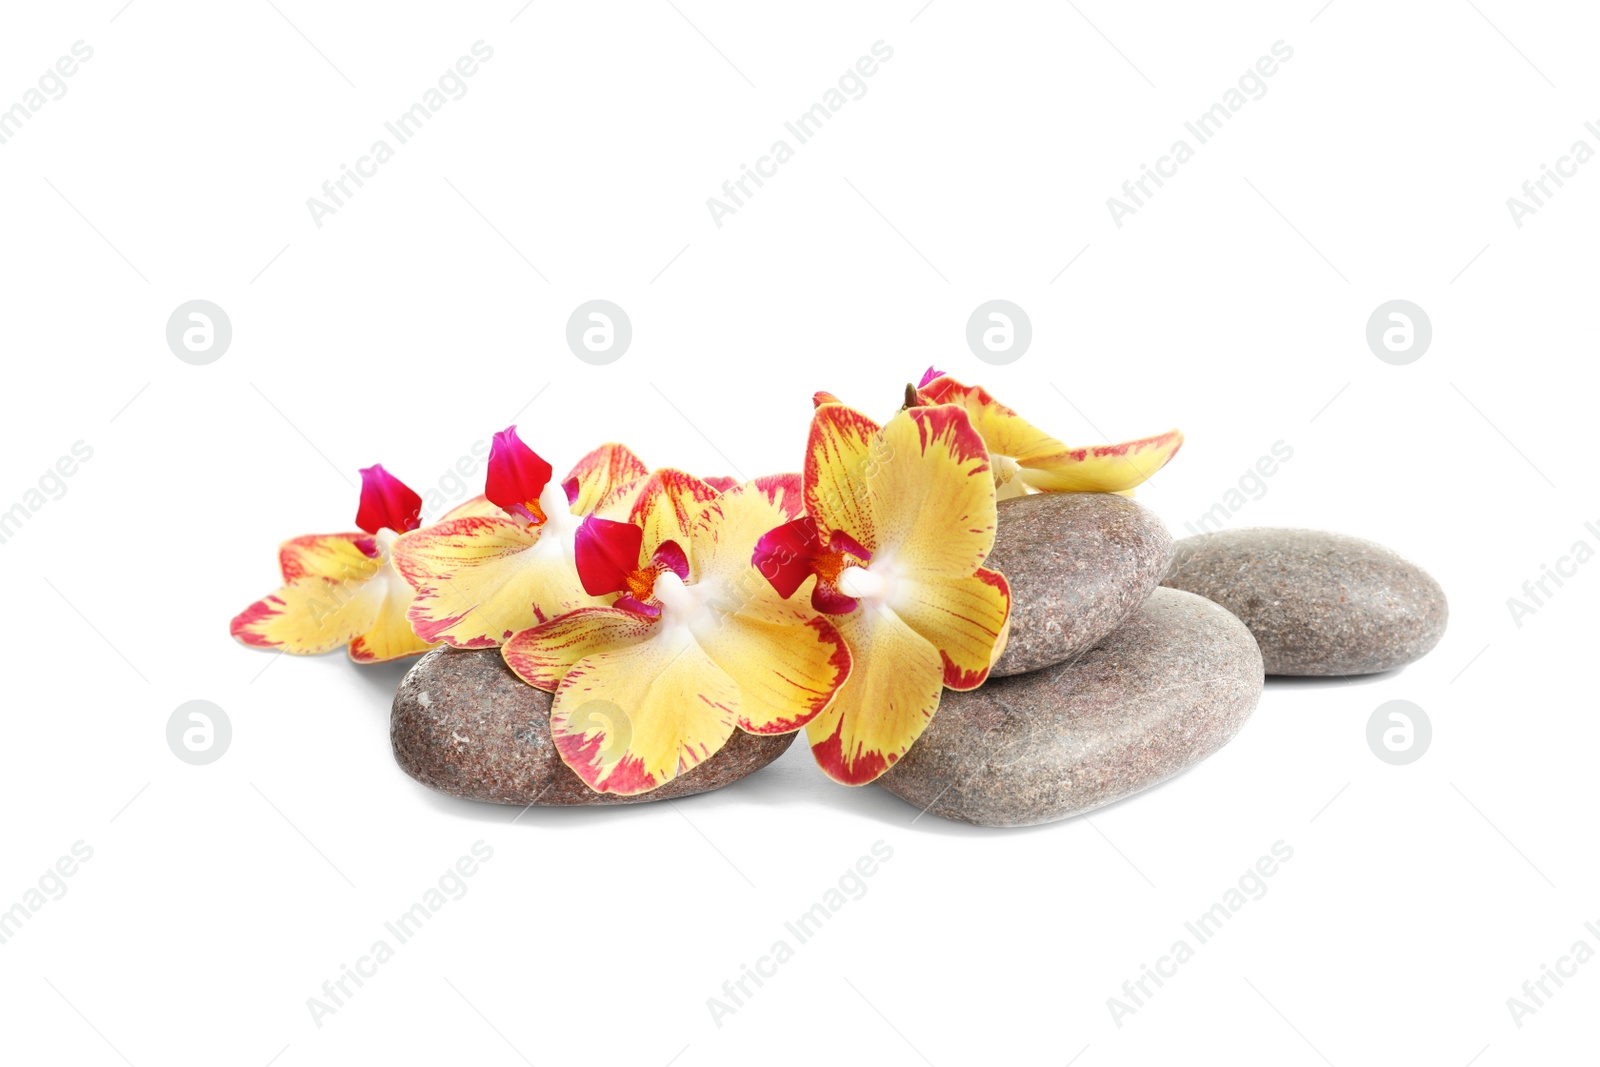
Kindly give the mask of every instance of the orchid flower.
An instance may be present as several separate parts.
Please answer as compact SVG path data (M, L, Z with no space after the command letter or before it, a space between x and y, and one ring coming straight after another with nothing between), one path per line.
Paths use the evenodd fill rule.
M814 578L811 602L843 635L855 667L831 704L806 725L815 760L830 777L845 784L866 784L884 773L911 747L937 709L943 688L966 690L982 685L1009 619L1010 593L1004 575L981 566L994 545L997 500L984 441L961 406L918 406L899 411L883 428L853 409L830 401L816 408L810 430L803 482L805 515L771 529L758 541L751 561L784 600Z
M757 735L794 732L821 713L850 673L851 659L844 640L829 620L782 601L751 566L751 551L762 532L800 515L803 493L798 475L764 477L718 494L707 483L685 475L663 482L660 490L641 498L632 522L588 516L577 531L576 564L586 590L594 596L620 594L610 606L583 607L513 636L501 650L507 665L531 685L555 692L550 729L563 760L595 791L625 795L645 793L688 771L719 751L737 728Z
M1176 428L1160 435L1108 445L1071 448L1030 424L980 386L968 386L930 367L915 390L916 400L928 404L957 404L965 409L989 451L998 496L1002 499L1039 491L1067 491L1129 494L1176 455L1184 440Z
M346 645L351 659L361 663L378 663L424 652L433 646L414 634L406 616L413 592L393 567L393 549L401 535L419 527L421 497L377 464L361 470L362 485L356 523L362 532L302 536L283 543L278 553L284 587L251 605L231 621L231 634L245 644L300 655L318 655Z
M563 482L555 481L551 465L521 441L513 426L493 435L484 496L465 503L435 525L401 538L394 551L395 568L417 593L408 614L411 624L422 639L467 648L498 647L516 631L573 608L600 603L583 590L573 562L573 541L580 517L626 485L640 481L647 468L630 450L615 444L604 445L585 456Z

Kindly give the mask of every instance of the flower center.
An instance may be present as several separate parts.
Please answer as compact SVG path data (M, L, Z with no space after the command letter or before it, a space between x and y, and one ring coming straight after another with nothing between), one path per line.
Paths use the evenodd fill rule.
M662 621L689 624L697 620L702 608L702 598L699 591L685 584L677 574L669 570L663 570L654 576L653 587L654 596L662 604Z
M837 585L841 574L848 565L859 565L854 557L843 550L818 554L812 562L812 566L819 579L830 584Z
M626 584L629 594L641 602L647 601L653 595L658 575L658 571L653 566L630 572L625 579Z
M890 591L890 576L874 568L857 565L849 565L840 572L836 581L836 588L846 596L858 599L864 599L876 602L884 599Z

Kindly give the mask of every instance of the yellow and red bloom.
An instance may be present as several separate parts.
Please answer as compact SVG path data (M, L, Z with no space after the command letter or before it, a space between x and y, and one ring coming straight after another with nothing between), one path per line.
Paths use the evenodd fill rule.
M1178 453L1184 436L1176 429L1154 436L1115 444L1072 448L1035 427L980 386L968 386L930 367L915 390L920 403L959 405L966 411L990 453L997 493L1001 499L1039 491L1061 491L1127 493L1153 475Z
M576 541L577 567L587 591L596 596L620 594L612 605L581 608L513 636L501 650L506 662L526 682L555 693L550 729L564 761L595 791L629 795L647 792L690 770L721 749L736 728L763 735L796 731L823 711L850 673L852 661L844 640L828 619L784 603L751 567L751 550L762 532L799 515L802 505L801 479L793 475L766 477L716 494L710 485L677 472L661 489L639 499L646 512L625 523L591 515L581 525Z
M836 402L823 402L813 414L803 480L805 513L769 530L757 543L751 561L785 600L814 578L811 606L827 615L849 647L854 668L830 705L806 724L814 756L827 775L845 784L865 784L883 774L910 748L937 709L943 688L970 690L983 683L1009 617L1010 591L1003 575L982 566L994 544L997 499L985 443L961 406L917 406L900 411L884 427Z
M405 616L413 593L392 567L392 552L399 536L419 526L421 497L377 464L361 470L362 487L356 522L361 532L301 536L283 543L278 554L284 587L251 605L232 620L230 633L244 644L300 655L322 654L347 645L351 659L363 663L381 662L421 653L433 646L415 635Z
M466 648L497 647L517 631L571 609L601 603L584 591L572 559L579 519L643 479L648 469L624 445L606 444L583 457L564 481L555 482L552 467L518 438L515 425L493 436L484 495L461 505L436 524L401 538L394 550L395 568L416 592L408 617L420 639Z

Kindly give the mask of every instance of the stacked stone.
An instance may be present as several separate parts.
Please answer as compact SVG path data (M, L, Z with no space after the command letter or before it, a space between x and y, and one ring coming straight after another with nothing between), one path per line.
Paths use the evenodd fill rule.
M932 814L980 825L1017 826L1052 821L1086 812L1163 781L1213 753L1234 736L1258 703L1264 680L1262 655L1249 631L1230 612L1195 594L1159 587L1175 557L1173 540L1156 515L1131 499L1103 493L1036 494L999 502L996 546L987 564L1006 573L1012 589L1010 639L987 684L970 692L947 692L923 736L879 783L896 796Z
M1231 740L1258 704L1266 674L1345 675L1392 669L1426 654L1442 637L1447 615L1444 594L1427 574L1383 547L1340 535L1297 530L1240 530L1174 541L1156 515L1127 497L1089 493L1045 493L1000 501L995 548L986 564L1006 574L1013 594L1008 642L984 686L968 692L947 691L923 735L878 784L907 802L940 817L991 826L1021 826L1072 817L1148 788L1201 761ZM594 793L560 760L549 731L551 695L523 684L504 664L497 650L435 650L404 678L394 703L390 734L397 761L414 779L451 795L505 804L588 805L635 803L687 796L731 784L777 759L796 736L758 737L738 731L718 754L659 789L634 798Z
M1081 814L1164 781L1220 749L1236 734L1258 703L1266 675L1343 676L1389 670L1422 657L1440 641L1448 618L1444 592L1424 571L1382 546L1342 535L1306 530L1256 529L1201 535L1174 543L1158 519L1132 500L1101 494L1043 494L1000 502L996 548L988 564L1006 573L1014 591L1010 642L985 686L967 693L946 693L935 719L905 757L879 781L886 790L933 814L981 825L1024 826Z

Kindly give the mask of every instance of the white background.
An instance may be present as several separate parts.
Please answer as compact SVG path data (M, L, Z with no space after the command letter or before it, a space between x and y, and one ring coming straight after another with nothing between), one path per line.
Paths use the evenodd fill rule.
M1583 5L1468 2L1155 5L808 4L777 8L706 1L428 5L103 0L9 8L0 42L0 106L10 106L79 39L95 55L0 151L6 396L0 510L16 502L80 439L94 455L0 552L8 697L0 908L14 904L79 839L94 855L0 952L1 1046L8 1061L130 1064L867 1062L1134 1064L1193 1057L1276 1064L1575 1062L1592 1058L1599 961L1516 1027L1505 1002L1600 920L1600 867L1593 850L1593 616L1600 566L1586 567L1517 627L1505 603L1600 520L1591 465L1598 162L1516 228L1504 202L1600 118L1594 14ZM981 382L1058 436L1081 445L1183 427L1189 444L1140 497L1180 534L1281 439L1294 455L1229 524L1323 526L1376 539L1425 565L1450 592L1451 629L1433 655L1401 672L1352 682L1272 683L1238 739L1183 777L1090 817L1025 831L978 830L926 817L879 790L833 787L801 748L738 787L668 806L526 813L434 796L398 771L387 748L388 707L401 669L269 656L230 641L228 618L274 586L279 539L351 526L356 468L379 460L423 492L511 419L560 470L601 440L623 439L653 464L748 476L797 467L815 388L886 416L928 363ZM1119 1029L1105 1005L1279 839L1295 854L1214 941ZM1280 39L1295 51L1254 99L1120 230L1105 204ZM495 850L468 888L319 1028L305 1006L479 839ZM720 230L704 204L881 39L894 58ZM481 38L495 56L320 230L305 204ZM894 855L828 926L719 1029L705 1006L880 839ZM976 361L962 336L971 309L1000 296L1031 314L1033 347L1005 368ZM606 368L574 359L562 336L573 307L600 296L629 311L634 345ZM1380 363L1363 340L1371 310L1400 297L1432 316L1433 347L1409 367ZM167 716L196 697L224 707L235 737L220 762L191 768L167 751ZM1419 763L1393 768L1367 750L1368 715L1397 697L1427 709L1435 740ZM227 309L235 339L212 366L180 363L163 338L171 310L198 297Z

